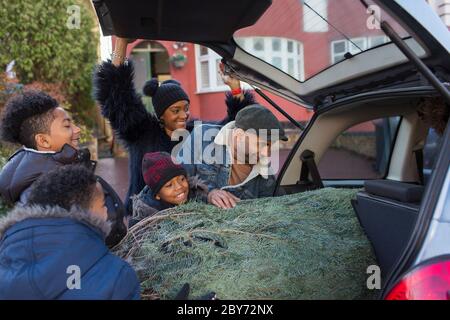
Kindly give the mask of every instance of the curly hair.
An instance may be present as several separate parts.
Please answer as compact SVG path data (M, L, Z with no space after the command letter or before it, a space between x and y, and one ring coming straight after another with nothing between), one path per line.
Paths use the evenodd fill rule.
M435 97L431 98L425 98L420 101L418 105L417 111L421 120L425 122L428 125L435 129L436 133L441 136L443 135L449 119L450 113L450 109L448 105L444 101L443 97Z
M45 206L58 206L68 210L74 206L87 210L90 206L92 201L97 194L96 184L97 180L93 172L85 167L80 165L63 165L47 173L40 176L33 184L31 188L28 200L30 204Z
M4 141L12 143L18 143L30 148L36 149L35 135L39 133L50 133L50 125L54 119L53 110L58 107L58 102L47 94L41 91L34 91L30 90L24 92L9 99L6 104L0 120L0 138Z

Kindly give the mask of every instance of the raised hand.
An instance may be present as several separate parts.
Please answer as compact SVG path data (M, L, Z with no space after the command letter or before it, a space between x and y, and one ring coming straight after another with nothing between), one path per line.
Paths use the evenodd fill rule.
M230 87L231 90L240 89L241 87L240 81L237 79L229 75L226 75L225 72L225 67L223 63L220 63L218 72L221 77L223 82Z
M124 62L126 57L126 52L128 44L133 42L137 39L133 39L123 38L117 37L116 39L115 48L113 53L112 62L115 66L118 66Z

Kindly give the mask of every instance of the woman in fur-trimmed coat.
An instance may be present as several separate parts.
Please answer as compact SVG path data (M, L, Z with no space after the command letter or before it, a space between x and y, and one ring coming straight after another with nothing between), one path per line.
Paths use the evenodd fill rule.
M104 62L98 66L94 74L95 98L101 107L102 113L110 122L113 129L126 148L129 154L129 171L130 177L128 190L125 203L128 215L131 215L132 208L131 197L139 193L145 186L141 171L141 166L143 155L148 152L164 151L170 153L174 147L180 141L171 141L171 134L178 129L186 129L190 131L193 129L193 122L189 121L189 98L176 80L167 80L160 85L156 79L149 80L144 87L144 94L151 96L155 114L147 112L133 84L133 64L124 60L128 40L119 38L116 43L116 48L111 61ZM226 94L227 116L218 124L224 124L233 121L238 111L246 106L256 103L253 96L250 92L240 91L240 81L229 77L224 77L224 81L230 86L232 92Z

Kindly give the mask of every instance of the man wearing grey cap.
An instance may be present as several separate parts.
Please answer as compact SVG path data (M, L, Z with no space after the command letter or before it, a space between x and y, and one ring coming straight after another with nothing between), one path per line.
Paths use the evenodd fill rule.
M269 110L259 104L253 104L239 111L234 121L229 123L222 127L217 125L209 124L198 125L185 140L180 149L176 149L178 162L182 163L190 176L196 175L207 183L209 189L208 202L222 208L233 208L238 200L245 199L251 199L272 196L275 190L276 183L271 158L274 146L280 139L286 142L287 138L281 124Z

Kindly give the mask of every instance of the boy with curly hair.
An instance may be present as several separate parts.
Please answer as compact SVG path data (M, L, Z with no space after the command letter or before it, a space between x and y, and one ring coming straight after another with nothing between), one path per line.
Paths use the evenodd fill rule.
M10 157L7 163L0 172L0 195L6 203L13 204L17 203L26 204L30 188L34 181L41 175L59 166L81 163L94 171L95 163L90 160L90 155L87 149L79 150L80 128L76 126L67 112L59 106L57 101L47 94L40 91L27 91L11 98L6 104L0 120L0 139L6 142L23 145L20 149ZM109 220L113 223L113 230L107 240L108 245L115 245L126 234L126 227L123 221L124 209L122 202L113 189L101 178L97 177L104 189L108 211Z

